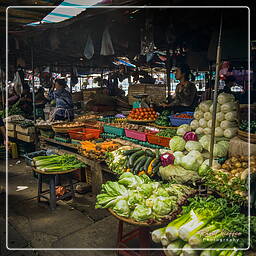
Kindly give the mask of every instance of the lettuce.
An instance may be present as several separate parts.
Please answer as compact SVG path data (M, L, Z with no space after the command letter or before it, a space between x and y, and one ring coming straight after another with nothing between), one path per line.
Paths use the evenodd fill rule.
M203 158L200 152L193 150L187 154L187 155L183 157L181 162L181 166L186 169L189 170L197 171L200 166L203 162Z
M120 216L127 217L129 217L130 213L130 210L128 204L126 200L119 200L116 204L114 208L113 209L114 212Z
M182 124L184 125L179 126L177 130L177 135L182 136L184 136L185 133L191 131L191 129L190 125L186 124Z
M152 209L142 205L137 205L131 215L131 219L132 218L137 221L139 222L141 221L145 221L151 218L152 216Z
M196 129L195 132L197 134L204 134L204 128L200 127Z
M201 119L202 117L203 119L204 113L202 111L198 110L197 109L194 113L194 118L197 120Z
M222 93L220 95L219 93L217 100L219 104L224 104L229 102L233 102L235 99L235 98L232 94Z
M207 121L203 118L199 120L199 126L203 128L206 128L207 126Z
M173 153L174 157L175 157L174 164L175 165L180 165L181 163L181 161L184 156L183 152L179 151L177 151Z
M199 121L195 119L191 121L193 122L190 123L190 126L192 130L196 130L199 126Z
M185 149L188 151L196 150L197 151L202 152L203 149L201 144L199 142L195 141L187 141L186 146L185 144Z
M217 105L217 111L215 112L220 112L221 110L221 106L218 102ZM210 107L209 111L212 113L213 111L213 103Z
M210 142L211 136L209 135L204 135L204 137L203 135L199 141L203 148L207 150L209 149Z
M204 118L207 122L208 121L212 119L212 114L210 112L206 112L205 114L204 112Z
M176 151L183 151L185 148L186 141L182 138L178 136L174 136L170 141L169 145L171 150L175 152Z
M216 157L220 157L218 158L225 157L227 155L228 151L225 147L225 146L222 145L217 143L218 144L214 144L213 156Z
M168 215L173 209L175 207L176 201L175 201L170 197L166 197L160 196L155 198L154 203L152 208L154 213L157 215L162 216Z
M143 195L142 197L141 193L139 193L136 191L129 191L129 194L128 201L127 201L130 208L134 209L137 206L135 205L141 204L144 200Z
M237 103L235 102L230 102L223 104L221 107L221 112L226 113L230 112L237 109Z
M204 101L199 104L199 109L203 112L209 112L210 108L210 107L212 104L212 100L206 100L208 101Z

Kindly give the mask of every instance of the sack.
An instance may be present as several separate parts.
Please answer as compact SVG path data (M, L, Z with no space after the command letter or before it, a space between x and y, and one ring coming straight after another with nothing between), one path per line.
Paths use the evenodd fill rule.
M114 55L115 54L112 42L111 37L109 33L109 29L107 28L106 28L103 33L102 39L101 50L100 54L104 56Z

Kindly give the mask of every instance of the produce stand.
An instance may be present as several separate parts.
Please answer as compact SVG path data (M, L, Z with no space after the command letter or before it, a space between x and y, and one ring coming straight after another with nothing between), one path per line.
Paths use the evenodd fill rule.
M114 175L114 173L108 169L108 168L103 161L98 161L92 160L88 158L77 153L74 153L74 151L77 152L77 146L73 144L69 143L59 142L53 139L42 137L40 137L40 145L41 149L51 149L54 153L61 154L69 154L71 153L77 157L77 159L88 165L91 171L92 177L91 181L92 183L92 191L95 195L96 194L100 193L102 183L103 184L104 183L103 172L108 173L112 175ZM65 149L62 148L65 147Z

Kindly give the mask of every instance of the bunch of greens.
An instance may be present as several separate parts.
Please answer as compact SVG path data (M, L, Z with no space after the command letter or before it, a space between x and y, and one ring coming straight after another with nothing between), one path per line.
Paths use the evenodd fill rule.
M159 116L156 120L155 123L160 126L170 126L170 113L171 115L170 111L166 110L164 110Z
M175 129L167 128L169 129L165 129L157 133L156 135L160 136L167 137L171 138L176 135L176 129Z
M189 248L227 248L227 252L231 248L248 248L248 238L249 226L248 217L240 213L240 210L238 206L230 206L227 200L220 198L217 199L211 196L207 198L203 198L197 197L189 199L190 204L188 206L184 206L182 213L178 218L167 225L166 227L153 231L152 236L152 240L156 243L161 242L164 247L168 247L165 250L167 255L180 255L181 252ZM256 229L255 231L256 221L256 217L251 217L251 245L253 249L255 247ZM210 251L204 250L201 255L210 256ZM231 255L229 254L215 254L218 255Z
M139 222L160 220L168 218L173 213L178 210L179 206L193 193L196 193L193 189L183 185L172 184L167 184L163 185L162 183L153 181L146 175L136 176L129 172L127 172L122 174L117 182L108 181L106 184L102 185L102 189L101 194L97 195L97 199L96 208L111 208L117 214L134 220Z
M124 172L125 166L125 164L127 157L122 153L126 150L131 149L128 147L122 147L116 150L111 152L107 152L106 155L106 162L109 168L114 172L118 174L120 174Z
M42 156L38 156L33 158L35 166L38 169L47 172L60 172L74 169L78 169L85 166L82 162L77 159L74 155L69 154L66 154L62 155L56 155Z

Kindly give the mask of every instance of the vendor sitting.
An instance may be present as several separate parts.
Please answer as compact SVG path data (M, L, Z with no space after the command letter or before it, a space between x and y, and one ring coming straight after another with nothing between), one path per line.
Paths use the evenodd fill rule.
M52 88L49 93L49 96L50 100L55 100L56 104L56 106L54 110L51 114L50 120L66 120L71 121L74 119L74 115L72 97L70 92L65 89L67 85L66 86L66 81L63 79L56 79L56 80Z
M175 74L176 80L178 80L181 82L177 85L174 97L168 97L168 104L161 104L161 106L170 109L172 112L177 113L187 111L194 111L198 99L196 86L191 82L189 81L190 71L189 66L185 64L182 64L177 67Z

